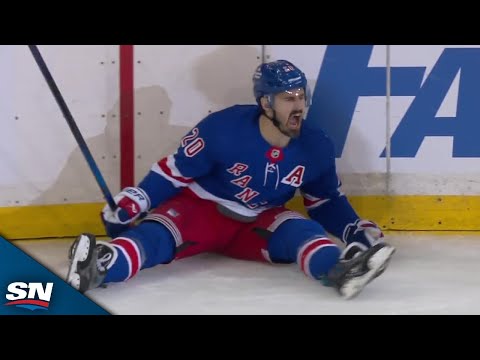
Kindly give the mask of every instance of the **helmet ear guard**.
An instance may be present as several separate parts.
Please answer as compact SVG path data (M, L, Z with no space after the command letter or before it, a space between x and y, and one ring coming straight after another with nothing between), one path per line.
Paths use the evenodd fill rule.
M265 95L267 99L268 106L271 108L273 108L274 104L274 95L272 94L268 94L266 95Z

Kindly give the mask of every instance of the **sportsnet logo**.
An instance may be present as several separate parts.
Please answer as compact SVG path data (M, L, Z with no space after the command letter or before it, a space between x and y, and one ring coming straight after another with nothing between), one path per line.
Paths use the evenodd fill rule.
M21 282L14 282L9 284L7 289L9 293L8 292L5 299L10 300L3 305L8 306L13 306L25 308L33 311L39 309L48 310L53 288L53 283L49 282L44 284L36 282L27 283Z

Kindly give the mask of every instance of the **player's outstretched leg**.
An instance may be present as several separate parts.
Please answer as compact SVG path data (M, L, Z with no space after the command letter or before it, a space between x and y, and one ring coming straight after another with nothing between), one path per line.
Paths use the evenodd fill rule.
M326 278L328 284L336 288L337 290L344 298L349 299L358 295L367 284L384 272L391 258L395 251L394 247L385 243L379 243L355 256L349 260L343 260L330 270Z
M176 244L172 234L163 224L153 221L144 221L108 242L96 240L94 234L81 234L72 245L69 252L70 268L67 277L67 282L77 289L83 292L111 282L124 282L137 275L141 269L149 268L159 264L166 264L172 261L176 252Z
M67 282L73 287L83 293L88 290L98 287L103 281L106 275L109 264L114 262L117 253L113 247L107 243L102 241L97 242L95 236L91 234L85 233L78 236L70 248L69 255L70 265L67 277Z

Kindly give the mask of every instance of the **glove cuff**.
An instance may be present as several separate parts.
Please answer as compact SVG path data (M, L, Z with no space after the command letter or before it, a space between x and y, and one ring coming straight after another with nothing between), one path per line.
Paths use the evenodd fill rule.
M344 243L348 244L352 242L356 241L366 244L364 245L372 246L377 243L382 241L384 236L381 230L374 222L367 220L358 219L353 223L351 223L346 226L342 235L342 239Z
M122 191L121 195L129 198L140 206L140 213L149 211L151 206L151 202L149 197L147 193L142 189L138 187L127 187L122 190Z

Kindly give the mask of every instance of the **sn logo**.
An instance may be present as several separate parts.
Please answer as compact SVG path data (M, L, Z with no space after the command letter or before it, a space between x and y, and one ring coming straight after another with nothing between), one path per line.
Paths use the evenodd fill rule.
M13 282L8 285L6 299L9 301L3 305L9 306L13 306L26 308L33 311L33 310L40 309L47 310L49 306L54 284L51 282L46 283L32 282L28 283L22 282Z

